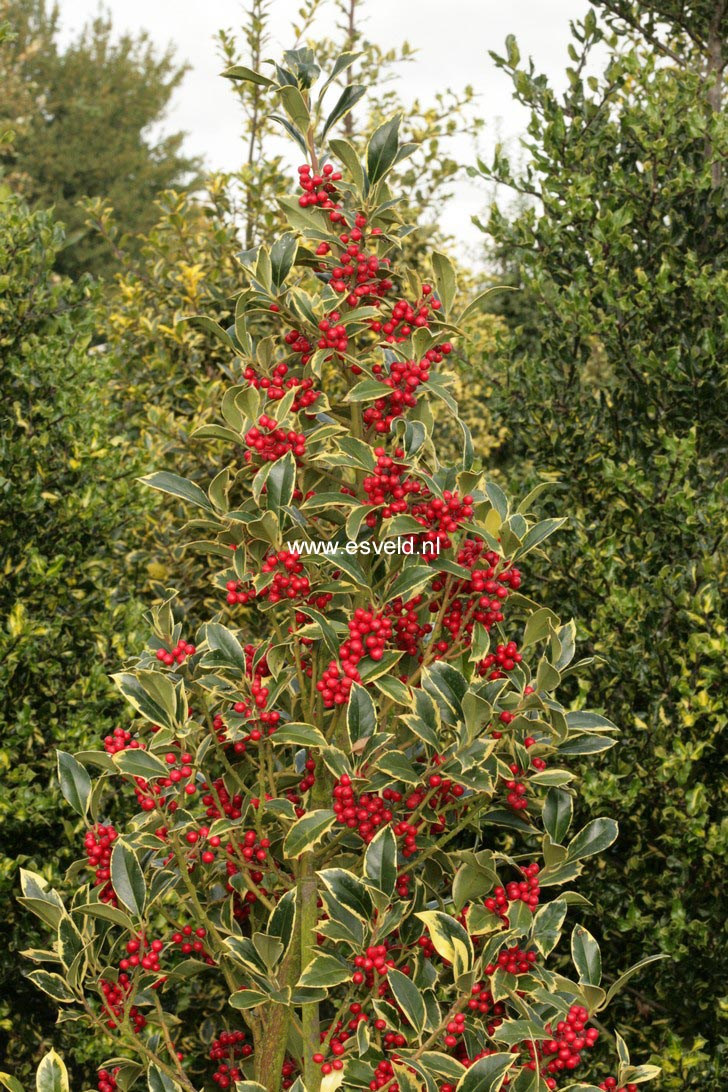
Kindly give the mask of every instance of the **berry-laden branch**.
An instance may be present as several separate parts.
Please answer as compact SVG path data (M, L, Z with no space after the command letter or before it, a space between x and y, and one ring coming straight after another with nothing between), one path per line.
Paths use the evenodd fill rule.
M565 924L575 901L558 890L578 878L585 860L614 843L617 825L603 817L570 834L576 781L571 762L611 747L614 727L602 714L564 707L556 693L575 655L576 628L522 594L523 566L544 567L543 544L565 519L534 520L528 502L515 507L479 464L449 388L447 361L460 332L456 269L446 255L432 254L425 268L403 268L395 168L411 149L398 143L399 118L384 121L363 151L334 135L361 91L351 86L327 96L355 60L347 53L324 78L310 49L296 49L267 75L238 66L226 75L265 91L280 104L276 118L304 153L297 197L280 197L290 227L272 247L241 254L241 288L231 329L198 318L227 347L234 381L222 399L219 422L200 431L226 459L206 489L165 469L148 477L148 485L188 502L193 511L191 535L222 562L212 577L221 609L195 629L174 596L152 610L150 643L115 679L132 715L94 752L58 756L64 796L87 823L85 862L70 877L83 885L66 900L32 872L23 875L23 903L55 931L55 947L30 977L46 993L103 1027L116 1060L103 1066L99 1088L110 1092L146 1071L150 1087L329 1092L337 1088L472 1092L503 1087L542 1092L596 1070L589 1057L599 1036L592 1022L606 1004L598 942L576 921L570 924L571 977L566 973ZM447 417L464 441L458 466L441 466L432 427ZM651 1067L633 1067L619 1039L621 1087L652 1077ZM547 964L559 944L559 975Z

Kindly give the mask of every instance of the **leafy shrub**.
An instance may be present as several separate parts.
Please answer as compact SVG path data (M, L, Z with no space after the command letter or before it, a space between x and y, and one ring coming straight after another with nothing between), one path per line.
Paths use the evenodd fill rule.
M203 438L225 445L228 461L206 488L167 470L149 475L148 484L193 506L190 534L225 566L215 577L221 609L192 635L192 620L174 615L172 598L153 609L150 645L114 679L136 715L91 753L58 753L65 799L89 825L66 901L31 870L23 873L23 904L54 930L53 949L28 953L40 966L29 979L116 1047L99 1078L100 1092L129 1087L145 1071L151 1088L230 1087L249 1092L351 1088L446 1092L553 1089L579 1067L600 1036L592 1020L623 982L604 989L598 944L577 920L571 928L570 958L561 950L554 970L546 962L562 940L566 916L585 900L567 888L541 905L544 890L569 885L618 835L613 818L596 818L570 834L574 799L572 758L610 748L613 725L599 713L566 708L555 695L563 680L579 674L574 627L521 593L521 564L544 565L540 547L564 520L532 521L532 496L516 509L475 465L470 439L441 369L455 326L455 269L442 255L432 255L432 279L424 281L398 261L404 226L389 184L390 172L407 154L393 117L372 134L364 163L345 140L320 137L325 115L310 89L320 75L311 51L288 52L273 84L287 130L306 153L299 197L281 199L291 230L243 257L244 281L229 330L209 324L226 350L235 382L223 395L221 423L205 426ZM432 402L444 403L463 439L457 466L441 467L432 438ZM631 1065L624 1040L617 1039L620 1085L649 1080L655 1067ZM253 603L267 634L253 642L235 620L240 606ZM290 545L293 540L339 546L333 554ZM228 75L253 82L269 78L240 67ZM352 100L345 89L334 114Z
M18 198L0 198L0 342L3 359L0 382L3 425L0 436L0 531L3 579L0 588L0 764L4 786L0 808L3 848L0 863L0 892L7 903L16 884L18 864L40 869L49 880L57 881L70 859L65 847L69 825L61 810L53 776L56 744L82 748L95 735L111 730L120 705L106 677L110 665L132 649L129 639L139 613L135 603L138 575L126 562L127 536L142 503L131 487L135 461L118 432L119 416L108 396L112 373L109 359L91 350L97 296L89 281L72 284L51 274L55 255L63 244L63 232L50 213L31 213ZM34 939L11 907L1 921L2 1032L8 1057L16 1064L49 1015L19 975L15 951ZM58 847L58 859L47 854L48 843Z
M590 71L593 46L609 47L604 75L574 78L563 101L519 57L515 42L498 62L512 77L516 95L531 111L529 159L522 173L514 170L502 154L485 170L489 177L539 200L511 220L495 207L488 225L499 253L521 279L523 312L483 370L496 379L490 412L509 434L496 456L501 473L528 488L542 471L561 482L560 500L573 512L572 532L555 546L553 567L539 586L577 618L588 648L606 664L581 683L581 696L611 711L625 736L603 769L585 771L585 804L605 808L621 823L620 854L606 859L593 910L612 958L659 949L671 957L655 968L649 991L628 990L618 1004L619 1018L660 1055L665 1089L723 1087L716 997L725 993L714 966L724 914L718 876L727 838L720 806L719 736L728 718L721 668L725 655L726 516L724 473L728 411L722 354L728 299L725 171L726 124L711 100L715 84L701 61L701 29L672 27L667 63L658 43L606 36L592 15L575 33L573 47L577 72Z

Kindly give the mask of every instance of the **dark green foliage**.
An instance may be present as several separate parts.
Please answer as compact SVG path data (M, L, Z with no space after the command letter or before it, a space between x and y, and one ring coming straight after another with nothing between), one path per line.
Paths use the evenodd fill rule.
M0 125L9 124L16 133L13 147L0 156L0 166L15 188L40 207L53 206L69 231L68 245L57 254L56 267L65 273L111 273L117 264L102 240L85 229L85 213L77 204L83 197L104 197L112 201L124 230L137 234L150 228L154 221L153 199L160 191L185 181L200 165L182 153L184 134L175 132L153 142L148 129L163 117L171 96L186 71L176 63L170 50L159 55L146 35L114 37L109 17L98 17L64 48L58 42L59 9L43 0L0 0L0 21L7 23L11 32L0 48L0 67L4 88Z
M137 611L133 599L138 574L124 562L131 527L139 523L139 491L133 480L137 469L121 432L119 415L109 397L113 371L110 357L91 347L97 302L95 289L85 280L74 286L50 273L64 235L49 213L31 214L19 198L0 198L0 406L0 570L0 768L2 772L0 892L5 909L0 927L0 1016L7 1055L15 1066L36 1048L53 1015L20 976L16 950L34 943L34 928L17 920L11 896L17 885L17 866L35 867L50 878L59 876L75 855L67 846L70 825L61 816L55 773L55 747L83 746L114 728L119 707L107 679L108 668L129 645L128 636Z
M728 143L706 39L675 24L651 26L645 39L607 38L611 58L602 78L584 77L584 65L602 34L592 13L575 31L569 91L560 102L543 78L521 63L514 42L498 64L512 76L516 97L531 110L527 166L519 175L501 154L483 172L531 199L511 221L494 207L489 225L498 253L523 284L522 302L493 369L496 409L510 434L500 453L501 467L511 482L545 471L562 481L557 510L577 511L572 530L557 546L545 601L583 620L584 634L605 662L593 675L587 700L608 710L623 730L622 744L607 757L607 769L586 774L589 806L606 808L620 822L621 840L596 886L594 919L613 960L661 951L670 955L620 1003L625 1026L644 1034L665 1067L663 1088L723 1088L716 1014L725 979L716 975L721 947L721 855L725 855L718 734L726 722L726 695L719 682L727 644L719 594L726 581L724 485L728 411L725 372L728 237L725 164Z

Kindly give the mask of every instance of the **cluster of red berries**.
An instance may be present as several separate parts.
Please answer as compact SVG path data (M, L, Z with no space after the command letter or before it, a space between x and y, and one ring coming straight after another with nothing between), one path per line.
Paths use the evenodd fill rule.
M572 1005L565 1021L559 1021L554 1031L549 1023L545 1030L553 1037L539 1044L544 1059L550 1059L545 1068L552 1074L575 1069L580 1063L582 1050L593 1048L599 1037L598 1029L585 1027L589 1017L587 1009L581 1006Z
M363 488L369 504L373 506L384 506L380 514L382 519L387 519L398 514L405 514L409 508L408 496L421 493L423 487L422 482L415 478L407 475L407 466L397 461L404 457L404 450L400 448L395 449L393 457L389 456L383 447L378 447L373 450L377 460L374 470L363 481ZM373 512L364 521L372 529L377 526L378 519L377 514Z
M328 1049L334 1057L329 1062L321 1051L317 1052L313 1055L313 1061L321 1067L321 1072L325 1076L334 1071L339 1071L344 1067L341 1057L345 1052L345 1045L361 1021L367 1021L368 1017L361 1012L361 1006L354 1002L350 1007L350 1011L354 1014L345 1027L340 1019L329 1030L320 1030L320 1041L322 1045L328 1038Z
M330 316L319 321L318 326L321 336L316 344L319 349L331 349L340 354L346 353L348 346L348 338L346 327L340 323L341 314L335 310Z
M400 1088L399 1084L394 1081L394 1071L392 1063L389 1059L383 1059L378 1062L373 1078L369 1084L369 1089L374 1092L384 1088L389 1092L399 1092ZM405 1045L404 1041L401 1045ZM398 1060L395 1056L394 1060Z
M522 868L523 880L509 882L505 887L499 886L494 889L493 895L485 900L484 906L502 919L503 923L508 924L508 912L510 904L517 901L521 901L533 911L539 904L540 889L538 880L539 866L535 862Z
M426 529L422 541L432 544L429 553L436 556L442 551L451 548L452 542L449 536L457 532L462 523L471 518L473 514L473 497L467 494L461 498L458 493L445 490L442 497L429 495L423 496L420 503L413 506L410 514Z
M397 300L393 306L389 318L383 321L375 320L369 324L373 332L383 334L385 342L391 344L400 343L408 338L416 328L429 328L430 310L439 311L442 303L432 294L432 285L425 284L422 288L422 295L414 306L404 299ZM436 348L434 356L428 359L434 363L438 352Z
M164 947L163 940L156 938L150 941L142 934L131 938L127 942L125 947L126 955L119 962L119 970L128 971L140 967L144 970L153 973L158 973L160 969L159 959Z
M255 454L264 461L275 461L291 450L296 458L302 458L305 454L305 435L279 426L276 420L264 414L259 417L257 426L253 426L245 435L245 443L249 450L245 452L245 461L250 461Z
M332 660L316 684L317 689L322 697L325 709L346 703L353 683L362 681L357 666L363 658L368 657L376 661L382 660L387 642L392 638L392 627L391 622L384 613L357 607L348 625L350 637L341 645L339 652L339 663Z
M303 574L305 570L298 551L280 550L272 553L265 559L261 567L262 574L274 573L273 580L258 592L251 584L232 579L226 582L226 598L229 605L245 605L256 600L267 600L273 604L283 601L302 601L323 611L333 596L329 593L311 595L310 579ZM297 624L305 624L308 620L303 612L297 612Z
M127 972L121 972L116 983L106 980L101 980L100 987L103 994L103 1007L107 1017L106 1022L106 1027L112 1030L120 1026L126 1016L131 1024L134 1032L138 1034L146 1025L146 1019L136 1006L132 1005L126 1011L126 1004L127 998L132 989L132 984Z
M315 206L327 209L334 209L338 208L333 199L337 192L335 184L342 179L341 172L335 170L332 164L325 164L320 173L313 173L310 164L303 164L298 169L300 187L304 192L299 198L299 205L303 208Z
M263 574L273 573L273 580L261 591L261 597L265 597L272 603L276 603L284 599L301 599L310 594L310 582L307 576L303 575L304 567L300 559L300 554L294 551L280 550L268 556L264 561L260 569Z
M172 934L171 943L185 956L198 956L211 966L216 963L205 947L204 940L208 934L205 927L186 924Z
M156 651L156 659L169 667L175 663L180 664L189 656L194 655L197 647L182 640L179 640L173 649L159 648Z
M392 361L388 374L380 382L392 389L392 393L378 398L364 410L363 417L364 423L379 433L386 433L390 431L393 421L408 409L414 408L417 403L415 392L420 385L427 383L430 373L430 363L427 359L420 361ZM375 373L380 366L374 366Z
M511 974L518 975L530 972L539 957L534 950L525 951L516 945L505 949L498 954L496 963L489 963L484 969L485 976L492 976L499 967Z
M509 768L513 777L504 781L504 786L507 793L506 800L508 807L517 812L528 808L528 803L527 793L528 789L525 779L527 774L518 764L510 764ZM534 757L530 759L530 766L539 773L548 767L546 760L539 757ZM536 742L535 737L525 737L524 742L525 749L530 749Z
M485 551L484 542L477 540L467 539L459 549L456 558L457 563L471 570L471 578L457 582L450 589L450 597L441 623L447 635L439 638L435 645L438 655L447 652L451 644L461 640L466 645L470 644L474 625L479 623L489 630L495 623L503 621L502 603L512 591L520 587L521 575L519 570L508 564L498 573L499 557L494 551ZM432 590L438 592L445 590L447 578L439 573L433 581ZM441 603L435 599L428 608L433 612L440 610Z
M395 961L388 954L388 945L385 941L385 944L369 946L364 953L355 957L354 962L357 969L352 976L352 982L356 985L365 984L369 990L375 985L375 975L386 976L388 968L396 967Z
M113 734L107 735L104 739L104 749L110 756L128 749L145 749L144 743L136 739L132 738L131 732L121 726L114 727Z
M338 294L344 297L349 307L356 307L368 300L376 304L393 288L393 282L386 274L390 261L364 248L367 222L367 218L361 212L355 216L354 225L339 236L338 254L332 254L330 263L321 263L320 270L329 274L329 286ZM325 242L316 249L317 256L324 258L331 253L331 245ZM381 234L381 229L373 228L369 234L376 236ZM356 374L361 374L361 369L355 364L351 370Z
M388 616L394 620L394 643L396 648L421 661L423 657L423 640L433 630L433 626L427 622L420 622L418 612L425 598L420 594L405 603L400 597L388 603L385 609Z
M113 844L118 836L116 829L110 824L98 824L86 833L84 841L88 864L95 870L94 886L99 888L98 897L101 902L118 905L117 898L111 882L111 856Z
M444 779L438 774L432 774L428 780L428 788L416 788L404 799L405 808L411 813L417 811L425 801L435 815L429 816L423 814L419 821L414 823L405 818L396 823L393 828L395 836L402 839L402 852L405 859L413 856L418 850L418 837L423 827L427 828L430 834L437 836L445 831L447 827L444 811L451 806L464 794L464 787L448 779Z
M496 680L504 677L504 673L512 671L523 659L522 654L518 652L517 642L511 641L505 645L498 644L495 651L488 654L477 664L477 669L480 676L487 676L491 680Z
M213 1040L209 1053L210 1058L219 1064L211 1079L222 1089L226 1089L242 1079L242 1071L234 1062L252 1055L253 1047L247 1042L245 1032L239 1030L219 1032L218 1038Z
M597 1087L605 1092L639 1092L637 1084L629 1083L623 1086L618 1086L618 1082L616 1078L612 1077L608 1077L602 1082Z
M281 1086L284 1092L289 1089L294 1085L298 1071L298 1066L292 1059L286 1058L283 1063L282 1068L282 1082Z
M273 401L281 400L289 390L296 389L297 393L291 408L293 413L308 409L320 398L321 392L314 389L314 381L311 377L303 378L289 375L289 365L280 361L273 369L270 377L261 375L250 365L245 368L243 374L252 387L265 391L267 398ZM300 352L304 365L310 358L312 348L308 340L299 338L292 347L296 351ZM292 330L284 339L290 344L290 333L298 333Z
M302 795L313 787L316 780L315 775L316 765L315 761L309 754L304 763L304 768L305 772L298 786L298 792Z
M220 778L215 780L201 798L201 802L205 806L207 817L213 821L222 817L223 812L227 819L237 820L242 817L243 794L236 794L231 797L222 779ZM222 814L220 808L224 809Z
M493 1035L495 1031L503 1022L505 1015L505 1005L501 1002L494 1002L493 995L485 981L481 981L474 984L471 990L471 996L468 1001L468 1009L475 1014L488 1018L486 1022L486 1029L489 1035Z
M365 843L369 844L380 827L392 821L393 813L390 806L392 796L401 799L401 794L393 790L384 789L384 794L369 793L356 794L348 774L344 774L334 787L332 807L337 816L338 822L357 832ZM385 799L385 794L389 795L390 799Z
M121 1068L117 1066L110 1071L104 1068L99 1070L97 1076L97 1086L98 1092L116 1092L117 1088L117 1083L116 1078Z
M510 764L509 768L513 777L509 779L504 779L504 787L507 792L506 799L507 806L515 812L527 810L529 802L527 796L527 784L519 778L525 777L525 771L516 764Z
M448 1023L446 1027L446 1033L444 1037L444 1043L446 1047L451 1048L455 1047L458 1043L459 1038L463 1035L465 1028L465 1015L462 1013L458 1013Z

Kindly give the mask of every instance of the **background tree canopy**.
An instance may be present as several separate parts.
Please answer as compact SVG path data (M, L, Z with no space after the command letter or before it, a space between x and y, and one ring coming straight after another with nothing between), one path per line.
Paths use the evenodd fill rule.
M183 132L159 137L159 127L173 92L183 78L187 67L176 62L172 50L159 53L145 34L115 36L109 17L99 16L63 49L59 43L59 7L42 0L1 0L0 19L12 29L0 48L0 75L3 85L0 125L10 125L17 130L13 146L0 157L4 178L36 207L54 207L58 219L66 225L67 237L55 265L64 273L107 273L115 268L114 256L97 236L86 231L84 211L77 205L81 198L102 196L112 201L120 221L132 236L148 232L154 221L153 199L163 189L191 182L201 163L182 154Z

